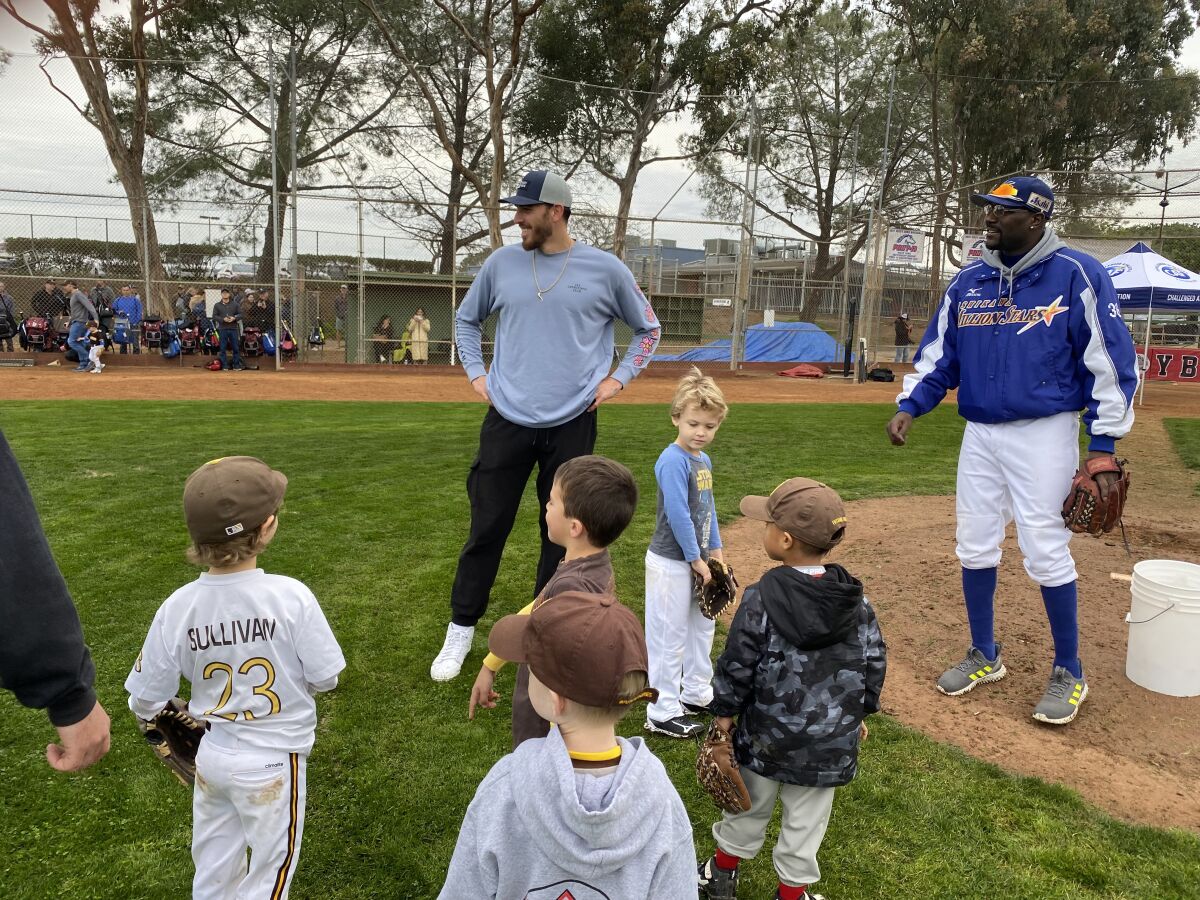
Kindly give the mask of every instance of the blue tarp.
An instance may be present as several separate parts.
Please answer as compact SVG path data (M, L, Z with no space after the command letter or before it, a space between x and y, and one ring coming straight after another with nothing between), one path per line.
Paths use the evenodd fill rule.
M747 330L745 362L836 362L842 359L843 352L835 340L813 323L801 322L783 322L769 328L756 324ZM730 355L731 339L722 339L676 355L655 355L654 361L729 361Z

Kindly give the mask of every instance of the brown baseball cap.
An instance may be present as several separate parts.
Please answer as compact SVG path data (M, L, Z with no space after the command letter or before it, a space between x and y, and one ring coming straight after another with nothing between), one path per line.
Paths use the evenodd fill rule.
M836 491L824 484L808 478L796 477L783 482L768 496L746 496L741 500L740 511L747 517L766 522L771 522L794 537L820 550L828 550L842 541L847 520L842 502Z
M579 592L564 592L547 601L527 615L509 615L496 622L488 637L489 650L508 661L527 663L537 679L556 693L585 706L603 708L630 704L641 699L657 701L658 691L649 687L633 698L620 698L620 685L626 674L636 671L648 672L648 657L642 624L634 613L612 596Z
M287 479L283 474L272 469L259 459L248 456L232 456L217 459L207 463L193 472L186 480L183 499L185 518L190 535L196 543L222 543L257 528L279 509L286 491Z

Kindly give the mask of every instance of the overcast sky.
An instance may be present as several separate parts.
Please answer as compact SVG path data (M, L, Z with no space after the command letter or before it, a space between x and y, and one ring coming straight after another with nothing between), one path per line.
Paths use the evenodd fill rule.
M99 194L121 196L120 186L111 182L112 168L97 132L85 123L69 102L50 87L32 52L30 33L0 11L0 46L15 54L0 81L0 188ZM683 163L661 163L646 168L639 179L632 213L648 216L658 213L670 196L687 180L690 170ZM694 191L698 179L693 178L667 207L663 216L686 219L705 218L703 204ZM45 202L32 203L25 197L18 203L12 194L0 192L0 232L11 234L13 214L56 209ZM1200 168L1200 139L1168 156L1168 169ZM71 96L80 97L81 89L68 62L54 61L49 69ZM1200 70L1200 31L1187 42L1181 65ZM671 151L681 128L656 131L655 142L660 151ZM699 228L682 226L676 233L682 245L699 246ZM615 197L601 193L588 197L597 208L615 209ZM19 0L18 9L34 11L44 10L43 4ZM95 206L99 216L103 207L113 208L112 201ZM72 203L86 210L87 200ZM368 256L377 253L379 248L367 249ZM688 239L691 231L697 231L695 239ZM113 211L120 215L122 203Z

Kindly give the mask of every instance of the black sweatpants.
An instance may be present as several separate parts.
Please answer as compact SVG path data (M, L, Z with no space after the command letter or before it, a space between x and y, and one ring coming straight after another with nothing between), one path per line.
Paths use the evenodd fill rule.
M538 467L537 485L541 550L533 596L537 595L556 570L566 550L548 540L544 510L558 466L572 458L592 453L597 435L597 412L586 412L559 426L543 429L526 427L510 422L490 406L481 427L479 449L466 479L471 511L470 533L460 557L451 595L452 621L459 626L474 626L486 611L504 547L513 526L522 495L535 463Z

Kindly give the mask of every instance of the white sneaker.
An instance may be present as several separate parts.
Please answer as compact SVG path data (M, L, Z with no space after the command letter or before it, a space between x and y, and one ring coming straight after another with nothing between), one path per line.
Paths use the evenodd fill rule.
M433 681L444 682L452 680L460 673L464 660L471 650L475 628L459 626L449 623L443 647L431 665L430 674Z

